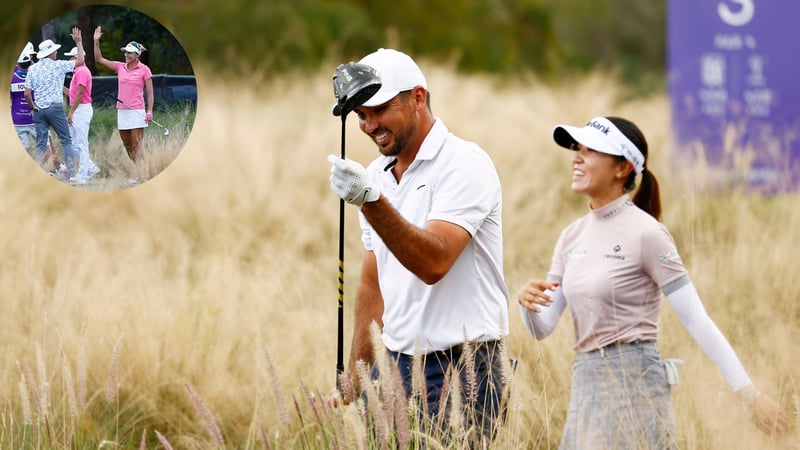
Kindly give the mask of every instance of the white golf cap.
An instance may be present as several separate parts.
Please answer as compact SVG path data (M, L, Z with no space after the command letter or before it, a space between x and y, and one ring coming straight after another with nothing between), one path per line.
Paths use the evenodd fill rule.
M604 117L595 117L583 127L578 127L566 125L555 125L553 132L553 138L558 145L571 150L577 150L574 144L581 144L593 150L612 155L621 156L633 164L635 172L639 174L644 170L645 160L643 153L609 120Z
M64 55L70 57L78 56L76 55L78 54L77 47L73 47L70 51L65 53Z
M376 69L382 84L381 88L369 99L362 106L373 107L387 102L401 92L410 90L418 86L427 88L426 80L420 69L411 57L404 53L393 49L380 48L376 51L363 57L359 62L370 66Z
M121 48L121 50L125 52L136 53L139 55L145 50L143 46L135 41L132 41L125 45L127 46Z
M27 42L23 50L18 58L17 63L22 63L26 62L31 61L31 55L36 53L33 45L31 42Z
M55 44L51 39L47 39L39 44L39 50L37 54L37 58L41 59L46 57L58 50L62 46L59 44Z

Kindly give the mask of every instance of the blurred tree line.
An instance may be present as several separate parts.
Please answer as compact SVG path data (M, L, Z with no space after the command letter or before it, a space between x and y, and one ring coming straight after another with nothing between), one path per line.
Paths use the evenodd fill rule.
M76 45L70 36L71 28L77 25L81 30L87 65L94 75L114 75L114 71L99 65L95 64L93 36L96 27L100 26L103 33L100 43L101 54L108 60L125 61L121 50L128 42L135 41L143 45L147 50L140 55L140 60L149 67L154 74L165 73L176 75L193 75L193 69L188 57L178 41L163 25L146 14L131 8L114 5L90 5L70 10L46 23L28 39L36 45L45 39L50 39L62 45L60 52L65 52Z
M213 69L214 73L235 75L256 71L266 77L293 70L312 70L335 61L355 60L381 46L398 47L418 58L423 57L449 63L466 72L483 72L511 75L531 73L546 79L554 79L599 68L618 73L627 81L636 82L649 78L664 78L666 0L608 0L592 2L583 0L460 0L438 1L410 0L380 1L366 0L137 0L119 3L152 16L175 35L194 63ZM23 44L49 20L92 2L40 0L34 2L4 2L0 12L5 19L0 42ZM147 44L147 30L142 30L134 39ZM109 50L110 56L126 38L120 36ZM151 44L151 64L161 48ZM112 45L112 37L107 34L105 44ZM126 17L113 17L108 20L131 20Z

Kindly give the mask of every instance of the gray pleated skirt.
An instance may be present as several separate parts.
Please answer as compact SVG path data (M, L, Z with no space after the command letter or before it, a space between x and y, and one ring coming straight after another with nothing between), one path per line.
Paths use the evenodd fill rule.
M563 450L594 449L677 449L670 394L671 390L665 366L654 342L637 342L628 344L613 345L600 350L577 354L573 367L571 396L567 419L559 448Z

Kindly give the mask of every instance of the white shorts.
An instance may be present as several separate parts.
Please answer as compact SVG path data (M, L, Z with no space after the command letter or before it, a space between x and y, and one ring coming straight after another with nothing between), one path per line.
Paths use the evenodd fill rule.
M145 118L145 109L139 109L133 110L129 109L118 109L118 130L126 130L142 128L146 128L147 124Z

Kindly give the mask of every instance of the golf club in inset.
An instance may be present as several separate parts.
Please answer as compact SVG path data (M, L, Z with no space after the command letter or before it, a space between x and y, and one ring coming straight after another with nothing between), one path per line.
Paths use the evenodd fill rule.
M345 124L347 115L374 95L381 88L381 82L377 71L368 65L351 62L338 66L333 77L334 94L337 101L332 110L333 116L341 116L341 158L345 160ZM337 366L336 387L340 388L340 375L344 373L343 354L343 322L344 280L343 276L344 268L344 249L345 201L340 198L339 207L338 304Z
M130 109L135 110L134 108L133 108L125 102L115 96L109 92L105 92L104 95L120 103L121 103ZM163 133L164 136L168 136L170 132L168 128L162 125L156 121L152 120L150 121L164 130Z

